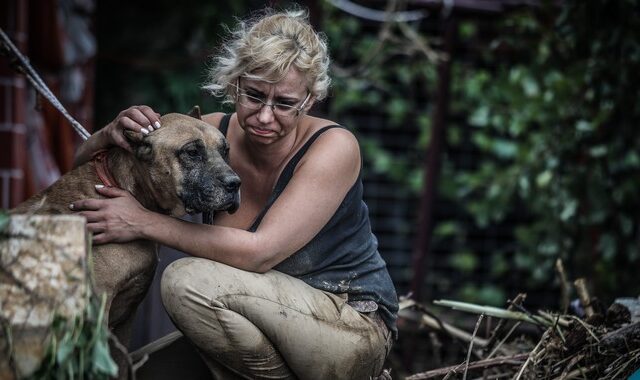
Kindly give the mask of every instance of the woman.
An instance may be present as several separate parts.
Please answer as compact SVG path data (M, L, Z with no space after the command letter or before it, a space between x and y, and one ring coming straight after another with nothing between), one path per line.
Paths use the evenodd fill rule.
M329 57L324 39L311 28L304 12L267 13L250 22L240 24L213 64L207 89L235 103L235 114L207 114L203 119L225 133L230 146L229 163L242 179L242 203L235 214L217 213L211 225L193 224L146 210L125 191L111 187L96 190L110 199L79 201L72 206L86 216L96 244L142 239L152 239L195 256L174 262L165 270L162 281L162 301L175 324L198 348L216 378L366 379L379 375L396 331L397 298L393 286L370 229L367 208L362 201L361 160L357 141L351 133L330 121L306 115L308 110L327 95ZM78 161L85 161L97 150L113 144L128 148L121 132L126 129L147 133L160 126L158 114L142 105L124 110L115 120L89 139L78 151Z

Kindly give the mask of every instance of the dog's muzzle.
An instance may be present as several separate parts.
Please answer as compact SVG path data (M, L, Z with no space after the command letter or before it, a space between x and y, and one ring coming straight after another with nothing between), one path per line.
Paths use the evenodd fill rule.
M241 192L239 188L233 195L233 198L226 208L224 210L228 212L229 214L233 214L236 210L237 211L240 205L241 197Z
M195 176L190 176L188 181L184 181L183 191L180 195L187 213L191 214L201 212L226 211L230 213L234 212L239 208L240 200L239 188L241 183L240 179L235 173L231 174L228 173L210 177Z
M229 201L220 208L226 211L231 214L235 212L239 208L240 202L240 189L241 181L239 177L233 174L223 176L220 180L220 184L230 197Z

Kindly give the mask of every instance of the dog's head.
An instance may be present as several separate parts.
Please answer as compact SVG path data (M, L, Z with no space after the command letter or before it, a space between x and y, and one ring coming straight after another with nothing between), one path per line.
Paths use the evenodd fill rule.
M216 128L198 119L185 115L172 113L161 117L161 127L144 136L140 133L124 132L137 158L148 170L150 185L153 189L155 199L159 206L175 216L200 212L225 210L231 213L236 211L239 206L240 197L239 193L240 177L227 165L229 147L225 138Z

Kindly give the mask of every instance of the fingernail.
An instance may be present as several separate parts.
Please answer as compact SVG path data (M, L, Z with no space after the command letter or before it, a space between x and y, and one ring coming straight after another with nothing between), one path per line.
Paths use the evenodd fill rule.
M72 203L68 205L69 209L73 210L74 208L74 204Z
M148 130L145 128L141 128L141 132L146 135L149 134L149 130Z
M101 189L105 187L104 185L100 184L96 184L95 187L97 189Z
M153 131L154 129L152 125L150 125L146 128L150 131Z
M154 124L155 128L157 129L161 127L161 125L159 121L155 121Z

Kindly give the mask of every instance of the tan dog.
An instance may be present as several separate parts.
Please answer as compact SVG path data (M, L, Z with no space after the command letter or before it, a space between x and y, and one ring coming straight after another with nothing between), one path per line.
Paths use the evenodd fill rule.
M220 210L235 211L239 204L239 191L240 179L227 164L228 145L222 134L215 128L195 118L178 114L167 114L160 119L162 127L144 136L140 133L124 132L134 151L134 155L120 148L112 148L106 153L109 172L120 187L130 192L147 209L175 216L206 211ZM105 292L107 296L108 324L121 343L128 345L135 310L145 295L152 280L157 262L156 243L139 240L124 244L109 244L94 246L93 251L95 282L98 294ZM80 199L99 198L94 186L102 183L95 169L102 165L94 160L80 166L65 175L47 189L18 206L12 213L30 213L49 214L70 213L69 204ZM119 378L127 378L126 357L112 348L112 353L120 368Z

